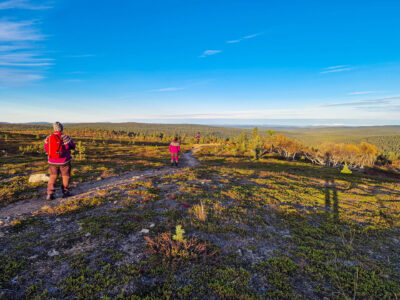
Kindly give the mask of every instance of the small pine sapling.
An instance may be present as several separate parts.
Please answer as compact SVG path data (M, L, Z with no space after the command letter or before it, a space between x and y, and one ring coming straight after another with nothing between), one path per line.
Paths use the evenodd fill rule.
M80 161L85 160L86 158L86 147L83 146L81 141L79 141L76 146L75 153L76 154L77 154L79 162Z
M175 235L173 235L173 239L180 242L186 242L186 239L184 237L185 230L183 229L181 225L177 225L175 229Z
M342 174L352 174L352 171L348 168L347 163L346 161L345 164L342 170L341 171Z

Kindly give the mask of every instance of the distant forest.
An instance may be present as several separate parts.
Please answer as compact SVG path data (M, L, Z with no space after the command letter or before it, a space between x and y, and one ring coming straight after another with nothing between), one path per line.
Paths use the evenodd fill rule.
M367 126L365 127L351 127L301 128L283 129L276 130L275 134L282 134L292 139L294 139L309 146L317 146L326 143L340 143L357 145L364 141L375 145L386 155L391 152L399 156L400 154L400 126ZM86 129L93 130L99 130L127 134L132 133L150 135L159 133L163 133L169 136L178 135L182 137L191 137L200 132L201 136L212 136L221 139L225 139L237 137L244 132L250 135L251 129L190 124L155 124L145 123L128 122L124 123L65 123L65 130L82 130ZM26 124L22 124L0 123L0 131L36 131L51 130L53 125L40 123ZM268 128L260 127L259 134L266 137Z
M129 133L139 133L148 135L161 132L171 136L175 134L182 136L193 136L199 132L203 136L214 136L218 138L229 138L238 136L244 131L250 132L250 130L245 130L236 128L212 126L185 124L154 124L142 123L129 122L125 123L78 123L64 124L65 130L72 129L81 129L102 130ZM0 123L0 131L21 131L44 130L51 130L52 126L51 124L16 124Z

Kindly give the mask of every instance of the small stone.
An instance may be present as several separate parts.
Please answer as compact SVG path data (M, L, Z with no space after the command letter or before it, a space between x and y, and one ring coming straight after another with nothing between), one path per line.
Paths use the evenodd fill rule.
M16 284L18 281L18 277L19 279L18 275L16 276L15 277L11 279L11 283L14 284Z
M239 256L242 256L242 252L241 249L238 249L237 252Z
M291 235L290 234L286 234L281 237L285 238L291 238Z
M266 226L266 228L268 231L275 232L275 227L271 226Z
M52 257L55 256L59 255L59 252L53 249L54 250L52 250L48 252L48 256Z
M149 229L143 228L140 232L140 233L147 234L149 233Z
M35 255L31 256L27 259L32 260L33 260L37 258L38 256L39 255Z
M151 222L149 225L150 228L153 228L155 225L155 223Z
M0 238L5 236L6 235L2 232L0 232Z
M56 218L56 222L60 222L62 220L60 218Z
M45 174L33 174L35 175L31 175L28 180L29 183L33 183L48 182L49 178L49 176Z
M89 233L88 231L85 235L85 237L90 237L91 235L90 231Z

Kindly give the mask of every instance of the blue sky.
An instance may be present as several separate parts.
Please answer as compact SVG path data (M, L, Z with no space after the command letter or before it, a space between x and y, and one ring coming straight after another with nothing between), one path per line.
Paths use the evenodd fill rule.
M58 120L66 122L121 121L208 123L217 124L295 124L300 125L351 124L355 125L400 124L400 1L235 1L202 0L178 1L133 0L117 1L57 0L53 1L7 0L0 3L0 121L15 122L50 121Z

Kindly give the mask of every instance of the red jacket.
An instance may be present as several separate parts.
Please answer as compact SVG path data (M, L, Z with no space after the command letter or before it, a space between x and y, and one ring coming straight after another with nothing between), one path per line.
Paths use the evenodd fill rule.
M178 154L180 151L180 144L177 142L172 142L169 146L169 152L173 154Z
M68 136L60 132L56 131L55 130L54 134L61 134L61 139L63 143L63 149L61 154L59 158L50 158L49 156L48 163L56 165L63 165L67 163L72 160L71 151L73 149L75 149L75 145L71 138ZM45 142L44 147L47 154L49 154L49 135L45 140Z

